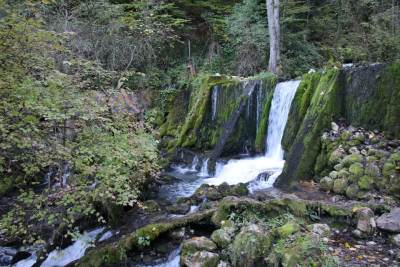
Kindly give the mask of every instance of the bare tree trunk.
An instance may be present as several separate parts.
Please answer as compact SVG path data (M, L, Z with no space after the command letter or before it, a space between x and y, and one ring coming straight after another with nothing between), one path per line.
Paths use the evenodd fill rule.
M270 54L268 70L278 75L279 71L280 59L280 20L279 16L280 10L280 5L279 0L266 0L267 9L268 23L269 36L270 50Z

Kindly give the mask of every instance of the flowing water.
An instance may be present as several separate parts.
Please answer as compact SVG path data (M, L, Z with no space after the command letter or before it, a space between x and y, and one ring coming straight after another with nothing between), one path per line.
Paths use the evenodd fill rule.
M214 86L212 92L212 121L214 121L216 117L218 104L218 98L220 87L218 86Z
M275 89L269 116L268 131L266 142L266 152L264 156L260 157L236 160L230 160L220 171L215 177L205 180L206 183L217 185L225 182L229 184L246 183L250 182L249 189L253 191L272 187L276 179L281 173L284 163L281 142L288 117L291 104L297 89L301 81L286 81L278 84ZM257 179L261 173L272 173L267 180Z

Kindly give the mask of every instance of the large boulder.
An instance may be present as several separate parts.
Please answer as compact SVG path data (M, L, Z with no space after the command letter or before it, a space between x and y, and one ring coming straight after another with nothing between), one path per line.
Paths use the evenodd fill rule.
M400 233L400 208L393 208L390 213L388 213L384 214L377 219L377 226L379 229L387 231L396 233Z
M261 266L265 266L265 259L268 255L270 249L272 245L273 238L272 234L268 232L265 228L259 225L253 224L243 228L240 233L236 236L232 246L231 261L234 267L246 267Z

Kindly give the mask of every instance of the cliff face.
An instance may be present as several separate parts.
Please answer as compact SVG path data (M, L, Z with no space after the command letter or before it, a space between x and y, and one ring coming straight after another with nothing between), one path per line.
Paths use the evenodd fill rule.
M294 186L298 180L312 178L316 159L321 149L320 138L324 130L328 129L332 121L344 119L347 124L372 130L376 129L384 132L388 136L395 138L400 138L400 62L389 65L383 65L377 64L368 66L335 70L330 70L324 73L311 73L304 76L294 99L283 139L283 145L286 152L286 162L283 172L276 183L278 187Z

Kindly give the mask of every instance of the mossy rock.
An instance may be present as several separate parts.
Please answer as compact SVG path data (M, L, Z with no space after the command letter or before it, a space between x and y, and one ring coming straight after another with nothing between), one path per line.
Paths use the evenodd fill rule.
M325 177L321 179L320 183L320 187L323 191L327 191L328 192L332 190L333 189L334 181L331 177Z
M362 164L358 162L357 163L353 163L351 166L350 164L349 171L353 176L357 177L361 177L364 173L364 168Z
M209 239L205 237L201 236L202 237L194 237L190 239L183 242L182 247L181 255L183 256L187 255L191 255L198 251L207 251L212 252L216 250L217 246L214 242Z
M234 196L245 196L249 194L249 191L246 184L242 183L239 183L239 184L232 186L229 191L228 194Z
M333 179L339 178L338 177L338 172L337 171L333 171L329 173L329 177Z
M384 176L389 177L395 174L396 172L396 168L395 164L391 163L393 162L387 161L386 161L383 167L382 173Z
M381 172L379 167L375 161L371 161L373 162L367 163L365 170L365 175L367 175L373 177L377 177L381 176Z
M348 179L346 178L339 178L334 181L333 190L335 193L340 194L345 194L348 184Z
M337 164L334 166L334 170L337 171L339 171L343 169L344 168L343 164Z
M357 184L353 184L349 186L348 187L346 190L346 195L349 199L353 199L357 198L357 197L359 193L360 189Z
M231 234L226 229L222 228L217 230L216 230L212 233L211 238L218 246L218 247L223 248L227 247L232 241Z
M344 165L342 166L348 167L355 163L361 163L363 159L362 155L358 154L352 154L342 158L344 159L340 162Z
M365 175L361 177L358 182L358 186L363 190L371 190L373 188L373 184L374 180L373 177Z
M345 169L341 169L338 173L337 178L342 178L340 179L347 178L351 175L350 174L347 169L348 168L343 168Z
M265 255L268 255L274 238L272 233L268 232L263 226L253 224L246 227L236 236L234 241L232 245L231 262L234 267L243 267L266 266L264 261Z
M197 251L190 255L181 255L180 262L180 266L185 267L217 267L220 260L220 258L218 254L207 251Z
M289 222L282 226L277 228L276 230L280 238L284 238L288 237L288 236L293 234L299 232L300 230L301 229L299 224L294 222Z

